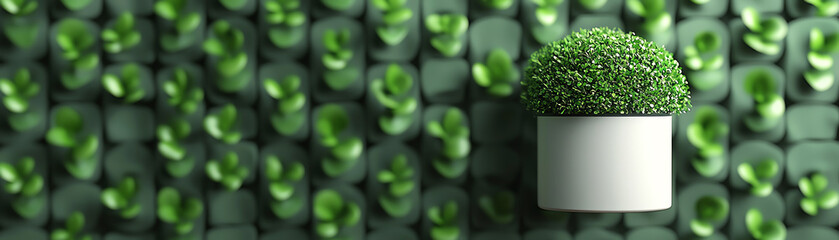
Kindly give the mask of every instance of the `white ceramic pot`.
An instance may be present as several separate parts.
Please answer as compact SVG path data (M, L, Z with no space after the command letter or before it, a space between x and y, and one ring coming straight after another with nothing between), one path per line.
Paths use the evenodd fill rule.
M537 118L538 160L538 204L540 208L548 210L579 212L639 212L663 210L670 208L672 195L671 140L671 116L546 116Z

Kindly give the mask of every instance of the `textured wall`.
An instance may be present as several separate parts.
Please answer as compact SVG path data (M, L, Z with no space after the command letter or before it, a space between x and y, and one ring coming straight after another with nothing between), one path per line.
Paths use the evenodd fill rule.
M61 237L89 235L96 239L316 239L332 237L358 239L684 239L699 234L718 240L785 236L790 239L837 239L839 174L837 130L839 126L838 87L832 82L839 69L832 61L839 47L839 23L830 1L817 8L802 0L653 0L643 1L605 0L156 0L0 0L0 80L0 147L0 184L0 239L79 239ZM674 207L653 213L603 214L544 212L535 206L535 120L518 106L520 72L531 52L575 29L597 26L618 27L655 41L675 53L691 83L695 110L674 118Z

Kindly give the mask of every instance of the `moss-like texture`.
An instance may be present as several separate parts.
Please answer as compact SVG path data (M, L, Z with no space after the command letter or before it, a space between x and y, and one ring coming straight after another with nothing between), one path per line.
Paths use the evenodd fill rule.
M659 115L685 112L691 108L689 87L678 63L669 51L632 33L625 33L618 29L594 28L572 33L561 40L550 43L532 54L522 82L522 103L524 108L538 115Z

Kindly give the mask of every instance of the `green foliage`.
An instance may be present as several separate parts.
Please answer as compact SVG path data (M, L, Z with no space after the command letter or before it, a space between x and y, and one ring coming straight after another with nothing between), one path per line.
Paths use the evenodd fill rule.
M512 222L515 216L516 204L515 195L511 191L503 190L490 195L483 195L477 200L480 208L487 217L497 224L506 224Z
M472 75L475 81L478 85L487 89L487 93L495 97L505 97L511 95L513 91L511 84L520 81L520 74L517 68L515 68L509 55L504 49L496 48L491 51L487 57L486 63L475 63L472 67Z
M779 220L772 220L765 223L762 214L759 209L754 208L750 208L746 214L745 218L746 226L750 233L753 238L759 240L781 240L786 239L786 228L783 223Z
M470 136L470 131L462 113L458 108L451 107L446 112L441 122L439 121L432 121L427 124L426 129L429 135L438 138L442 141L442 150L441 154L433 159L432 164L439 174L447 178L455 178L461 175L465 170L467 165L466 160L471 149Z
M561 4L562 4L564 0L529 0L538 6L534 12L534 13L538 21L541 25L546 26L552 25L558 20L559 14L556 8Z
M0 92L3 96L2 99L3 105L10 113L8 120L9 126L16 131L21 132L28 130L38 124L41 120L40 114L30 110L30 100L38 94L40 90L40 85L31 80L29 69L24 67L17 70L12 79L4 78L0 77Z
M191 130L191 126L186 120L179 118L175 118L168 123L157 125L156 133L158 140L157 149L161 156L168 160L165 164L165 168L170 175L176 178L184 177L192 171L195 162L193 157L187 155L187 151L183 145L183 141L190 135Z
M406 131L413 124L413 113L416 111L418 103L417 99L413 97L410 91L413 87L414 80L411 75L407 73L397 64L394 63L389 65L385 73L384 79L378 78L373 80L370 84L370 91L380 104L386 107L390 111L379 117L378 121L380 129L385 133L389 135L398 135Z
M386 44L392 46L397 45L402 42L407 35L409 30L405 23L413 16L413 12L408 8L404 6L408 0L372 0L371 3L383 12L382 20L385 24L376 28L376 32L380 39Z
M691 161L692 167L701 175L705 177L711 177L717 175L723 168L726 163L724 149L722 144L722 140L727 137L729 130L728 124L720 119L719 113L714 108L705 106L697 109L693 120L687 128L686 132L687 138L692 145L697 149L697 153Z
M239 91L245 87L250 80L250 74L245 69L248 64L248 57L243 48L244 44L244 35L242 31L233 27L226 20L219 20L212 25L213 33L203 44L203 48L207 54L217 57L216 67L216 73L220 74L217 78L216 86L223 92L231 93Z
M729 209L729 205L727 200L717 196L704 196L697 200L695 205L696 217L690 221L690 228L695 235L701 237L709 237L714 233L715 229L713 225L716 222L723 220L728 215Z
M395 156L391 162L389 169L383 169L377 173L377 179L379 183L387 184L387 191L382 192L378 197L378 203L389 216L397 218L406 216L413 207L413 201L407 197L415 188L414 175L414 171L408 163L407 158L403 153Z
M113 187L104 189L101 194L100 199L107 208L118 211L120 216L125 219L134 219L142 210L141 205L137 202L135 198L137 194L137 183L133 177L124 177L115 188Z
M274 26L269 28L268 33L269 38L274 45L280 48L288 48L298 43L303 39L305 32L300 28L306 20L306 16L300 9L300 0L267 0L264 5L267 12L265 21Z
M480 4L485 7L497 10L505 10L511 7L514 1L515 0L479 0Z
M204 130L212 137L224 143L231 144L237 143L241 140L242 134L238 131L237 120L237 112L236 107L232 104L227 104L217 111L217 112L209 114L205 117L203 122Z
M306 120L306 115L303 109L307 101L306 97L300 89L301 81L300 77L296 75L289 75L279 82L271 78L265 79L263 86L270 97L278 101L277 106L277 110L271 113L270 120L273 127L280 135L288 136L298 132L301 128Z
M93 2L93 0L61 0L61 2L65 8L66 8L71 11L78 11L83 9Z
M466 16L459 14L431 14L426 17L425 22L425 26L432 35L430 39L431 46L438 50L444 57L452 57L459 53L462 49L464 40L462 39L468 28L469 24L468 18Z
M0 7L1 7L10 14L17 16L24 16L29 14L33 12L37 9L38 5L38 0L0 0Z
M338 31L331 29L327 29L323 35L322 40L327 52L321 57L322 63L326 70L324 74L324 80L329 88L336 91L344 90L359 78L359 70L352 66L348 66L353 56L353 52L350 46L351 38L351 33L349 29L342 29Z
M816 15L822 17L827 17L836 15L839 11L839 1L835 0L803 0L806 2L814 6L817 10Z
M171 106L174 107L182 113L187 114L191 114L195 112L201 102L203 101L204 95L203 89L195 83L190 83L190 78L186 71L182 68L179 67L174 69L172 76L163 83L162 89L169 97L166 102Z
M51 240L91 240L93 239L91 235L82 232L85 224L85 217L83 213L78 211L75 211L70 214L65 223L65 228L59 228L53 231L51 235Z
M265 160L265 175L269 182L269 191L272 198L270 205L272 212L280 219L287 219L295 215L302 210L305 199L305 197L295 191L294 184L302 179L305 174L305 167L299 162L295 162L285 167L278 157L274 155L268 155Z
M458 224L458 206L456 202L452 200L449 200L441 206L434 206L428 209L427 216L433 225L431 228L431 238L434 240L455 240L459 238L460 234L460 230Z
M771 74L764 70L754 70L746 76L744 83L744 90L754 99L755 107L754 105L755 112L744 117L744 124L751 130L757 132L764 132L771 129L781 122L785 109L785 102L782 96L777 92L775 80Z
M635 14L641 16L644 20L641 26L645 33L652 34L664 33L666 31L672 26L672 17L665 8L666 0L627 0L626 3L629 10Z
M763 197L767 196L773 192L773 185L770 181L778 172L779 167L777 162L771 159L766 159L761 161L754 167L750 164L745 162L738 165L737 170L739 177L751 185L751 194L756 196Z
M125 12L119 16L111 28L107 28L102 31L101 37L104 42L104 46L105 51L114 54L130 49L135 46L140 42L142 37L139 31L134 28L134 15L129 12Z
M698 72L704 72L700 74L688 74L688 80L690 85L696 89L702 91L709 90L719 85L725 77L720 69L724 63L724 58L719 52L721 38L715 33L711 31L698 33L694 38L693 44L685 47L684 51L686 58L685 64L688 69Z
M345 131L349 128L350 120L344 108L335 104L326 104L321 107L317 118L315 127L320 136L320 144L328 149L330 154L323 159L322 158L321 167L328 177L335 177L345 172L355 165L364 150L364 145L361 139L356 136L341 136L346 135Z
M585 8L585 9L592 10L596 10L601 8L610 0L578 0L579 4Z
M228 10L233 11L241 10L249 0L219 0L219 1L223 7L224 7Z
M133 103L139 101L146 95L141 85L140 69L138 65L134 63L130 63L122 66L121 71L121 76L119 77L113 74L105 73L102 78L102 84L106 91L108 91L114 98L122 98L125 103Z
M743 40L745 44L757 52L768 55L775 55L780 53L782 41L787 35L788 28L787 23L783 17L777 16L762 20L759 12L752 7L745 7L741 13L741 19L749 31L743 35Z
M338 192L330 189L326 189L318 192L315 196L313 207L313 211L316 218L315 229L316 234L323 238L330 239L335 238L343 228L355 226L361 218L362 213L358 205L353 202L346 202Z
M90 82L93 78L92 74L84 74L88 71L95 69L99 64L100 60L98 54L93 45L97 40L90 34L88 28L82 20L69 18L71 19L65 19L58 23L56 39L55 40L57 44L62 50L61 54L64 59L71 63L70 71L65 71L61 73L61 81L64 87L70 90L74 90L79 88Z
M25 219L30 219L36 216L46 205L46 199L41 193L44 187L44 178L39 174L34 171L35 167L35 162L33 158L28 156L19 160L13 165L9 163L0 162L0 179L6 182L3 188L6 193L13 195L12 208L17 214Z
M521 97L524 108L538 115L574 115L647 114L651 115L684 112L691 107L687 82L682 74L677 61L662 47L632 34L605 28L594 28L573 33L559 41L553 42L533 53L521 83L523 92Z
M344 11L348 9L352 6L353 6L356 0L320 0L321 3L328 8L333 10L336 11Z
M99 139L93 134L89 134L85 135L83 131L83 119L76 110L69 107L59 107L56 111L52 121L54 123L47 133L45 138L49 144L59 147L69 149L68 155L64 161L64 165L67 171L76 178L81 179L90 179L93 175L98 164L98 161L95 155L99 147Z
M174 31L170 30L165 30L159 38L162 49L168 52L173 52L185 49L193 45L196 41L200 41L199 36L193 33L201 25L202 17L197 11L187 11L187 0L157 0L154 6L155 13L160 17L166 20L171 21L174 26Z
M222 160L209 159L205 166L205 171L208 177L215 182L219 183L225 187L229 191L235 191L239 189L248 176L249 172L248 167L240 165L239 157L235 152L231 151L225 154Z
M800 202L800 206L803 211L809 215L814 216L818 215L819 209L828 210L832 209L839 204L839 192L828 189L829 181L822 173L814 173L807 177L803 177L798 182L799 189L804 196Z
M817 28L812 28L809 37L809 50L807 58L811 68L803 74L806 81L814 90L821 92L825 91L831 88L834 83L833 64L834 62L833 57L839 50L839 33L835 33L825 37L821 29Z
M183 199L178 191L170 187L165 187L160 189L157 196L157 215L160 220L166 223L173 224L175 231L178 235L185 235L193 231L194 223L201 215L203 211L203 204L200 199L192 198Z

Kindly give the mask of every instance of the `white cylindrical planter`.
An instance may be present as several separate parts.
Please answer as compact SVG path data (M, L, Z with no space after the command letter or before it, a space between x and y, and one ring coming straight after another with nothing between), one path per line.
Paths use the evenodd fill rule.
M672 190L671 145L671 116L541 116L537 118L538 160L538 204L540 208L548 210L580 212L638 212L664 210L671 207Z

